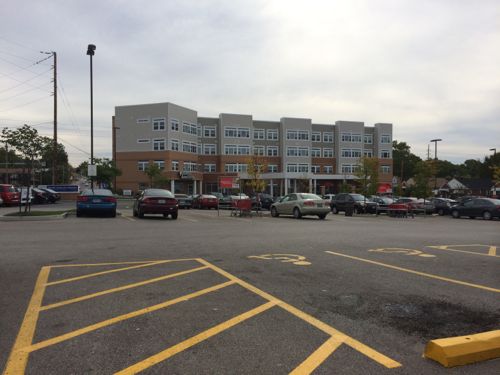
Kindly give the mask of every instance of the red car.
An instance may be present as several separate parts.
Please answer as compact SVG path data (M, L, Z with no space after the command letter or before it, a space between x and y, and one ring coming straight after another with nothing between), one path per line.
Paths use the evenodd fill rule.
M217 209L218 205L218 199L216 196L212 195L202 194L194 199L192 205L193 208L207 209L211 209L212 208Z
M5 184L0 184L0 197L2 198L4 206L13 205L18 205L20 201L20 194L15 188L13 185Z
M178 215L178 202L174 195L170 191L162 189L147 189L141 192L134 203L133 215L137 217L143 218L145 214L162 214L166 219L169 214L173 220L177 219Z

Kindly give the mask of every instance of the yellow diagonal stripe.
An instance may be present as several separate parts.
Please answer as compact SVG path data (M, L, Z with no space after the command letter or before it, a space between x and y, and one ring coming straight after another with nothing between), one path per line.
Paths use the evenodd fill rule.
M335 337L332 337L323 344L303 362L289 374L291 375L306 375L310 374L326 360L342 343L342 341Z
M39 313L39 308L42 302L46 283L49 277L50 267L43 267L40 272L38 277L32 297L29 304L22 324L13 348L8 360L4 373L4 375L15 375L24 374L24 373L28 359L29 352L22 349L32 344L32 342Z
M238 324L275 306L275 302L268 302L260 306L235 317L209 329L180 343L173 346L123 370L114 374L119 375L126 375L135 374L144 370L175 355L176 354L185 350L203 341L228 329Z
M83 328L49 339L29 346L21 349L27 352L31 352L59 343L73 338L96 330L114 324L142 315L180 303L223 288L236 283L233 281L229 281L192 293L152 306L126 314L115 317Z
M171 262L170 260L164 260L166 261L161 261L143 264L127 267L98 272L96 273L88 274L80 276L56 281L47 283L46 285L49 286L61 284L75 281L107 274L118 272L146 267L153 266L166 263Z
M173 278L195 272L209 268L206 266L196 268L175 273L135 283L98 292L75 298L40 307L40 311L44 311L78 302L113 293L129 289L138 287L157 282L168 279Z

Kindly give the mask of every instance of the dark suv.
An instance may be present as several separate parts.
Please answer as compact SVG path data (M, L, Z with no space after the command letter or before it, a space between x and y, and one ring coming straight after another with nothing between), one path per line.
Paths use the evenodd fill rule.
M346 193L340 193L335 196L330 205L333 213L337 214L342 211L345 212L348 208L352 207L353 211L352 212L356 214L359 213L376 213L377 209L377 203L370 200L364 196L360 194Z

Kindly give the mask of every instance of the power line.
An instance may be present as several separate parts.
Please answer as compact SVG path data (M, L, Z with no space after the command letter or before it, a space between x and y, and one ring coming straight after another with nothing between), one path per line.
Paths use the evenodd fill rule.
M19 82L21 82L20 83L16 85L0 91L0 93L2 93L18 87L24 84L26 84L29 86L34 87L36 86L26 83L51 71L52 69L51 67L49 70L45 71L34 76L24 81L21 81L17 79L13 78L11 78Z
M26 61L30 61L31 63L32 59L30 59L20 56L4 51L0 51L0 53L4 54L21 59Z
M29 89L14 95L9 96L9 97L4 99L0 99L0 101L2 101L4 102L21 95L23 95L34 90L39 89L44 86L51 82L45 82L45 83L39 86L33 87Z
M25 67L22 66L18 64L12 62L4 58L0 57L0 60L2 60L19 68L19 69L16 70L6 74L7 73L0 73L1 74L6 77L9 77L18 72L21 70L23 70L27 71L31 73L36 73L29 69L30 67L38 64L43 61L47 60L47 58L37 61Z
M75 129L81 136L81 131L80 127L78 123L75 119L74 113L73 111L70 103L65 92L62 82L59 76L58 77L59 84L58 88L60 88L61 95L62 101L63 99L63 104L68 111L70 116L70 119L74 127L76 122L76 126Z
M18 42L16 42L9 40L2 36L0 36L0 40L1 39L11 44L16 45L23 48L32 51L37 52L39 51L31 47L27 47L27 46L22 44Z
M42 99L49 98L51 97L49 96L44 96L42 97L41 97L32 101L16 106L10 108L5 110L0 110L0 113L4 112L8 112L14 109L28 105L42 100Z

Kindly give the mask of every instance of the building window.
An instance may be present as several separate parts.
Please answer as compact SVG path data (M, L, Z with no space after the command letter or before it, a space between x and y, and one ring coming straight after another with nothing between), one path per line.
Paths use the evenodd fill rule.
M214 144L204 144L203 147L203 154L208 155L215 155L216 153L216 145Z
M362 138L361 134L352 134L352 142L355 143L360 143L362 142Z
M156 151L163 151L166 149L165 144L165 139L153 139L153 150Z
M361 157L361 149L342 149L341 152L341 157L348 158L357 158Z
M390 174L391 170L390 166L382 165L380 168L382 174Z
M254 155L259 156L264 156L265 154L265 147L263 146L255 146L253 147Z
M365 134L364 137L364 143L367 144L373 144L373 135L371 134Z
M198 147L197 143L189 142L186 141L182 142L182 151L196 154L198 153Z
M197 125L186 122L183 122L183 126L182 129L183 133L195 135L197 135Z
M297 164L287 164L286 169L287 172L292 173L296 173L298 171L298 167Z
M381 158L386 159L391 158L391 154L390 150L381 150L380 156Z
M250 146L248 145L238 145L238 155L250 155Z
M352 164L343 164L342 163L341 168L342 173L354 173L358 167L358 165Z
M197 164L193 162L184 161L183 164L183 171L188 172L192 172L197 171Z
M390 144L391 142L391 135L384 134L382 135L381 136L380 143L383 144Z
M278 140L278 130L276 129L267 129L267 140Z
M154 164L157 165L160 170L164 170L165 168L165 164L164 160L154 160Z
M138 118L136 121L137 124L148 124L150 121L150 119L148 118Z
M171 130L174 131L179 131L179 121L175 119L171 119L170 121L171 125Z
M319 174L320 172L320 166L318 165L312 165L311 168L311 172L315 174Z
M268 172L271 173L277 173L278 171L278 165L270 164L268 166Z
M153 118L152 123L153 121L153 131L164 131L165 129L165 118Z
M173 160L171 163L171 170L174 171L179 171L179 161Z
M309 132L305 130L287 130L287 139L290 140L309 140Z
M333 132L324 132L323 135L323 142L326 143L333 143Z
M352 142L352 138L351 133L341 133L341 141L344 142Z
M250 130L251 129L247 128L226 127L225 128L225 132L224 134L225 138L250 138Z
M324 166L323 169L324 169L324 173L327 174L333 174L333 166Z
M311 148L311 157L321 157L321 148Z
M215 126L206 126L202 129L204 129L204 137L207 138L215 138L216 136L216 130Z
M373 157L373 151L371 150L364 150L363 153L365 157L369 157L369 158Z
M137 170L141 171L145 171L145 170L149 163L147 160L140 160L142 161L138 161L137 166Z
M150 139L137 139L137 143L142 144L146 143L150 143Z
M216 172L216 164L204 164L203 171L207 173L212 173Z
M309 164L298 164L298 172L305 172L305 173L309 172Z
M237 145L225 145L224 148L224 154L227 155L237 155Z
M253 136L254 139L257 140L264 140L265 138L265 129L254 129Z
M278 156L278 146L267 146L267 156Z
M309 154L309 149L306 147L287 147L287 156L303 157L307 157Z
M321 142L321 133L319 132L312 132L312 142Z
M287 164L287 172L292 173L305 173L309 172L309 165L307 164Z
M172 139L170 142L171 150L174 151L179 151L179 142L178 140Z
M332 158L333 156L333 149L331 148L323 148L323 157L326 158Z
M227 163L229 164L225 164L225 172L232 173L246 172L247 170L247 164L231 163Z

